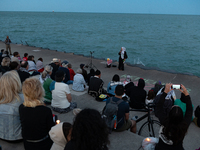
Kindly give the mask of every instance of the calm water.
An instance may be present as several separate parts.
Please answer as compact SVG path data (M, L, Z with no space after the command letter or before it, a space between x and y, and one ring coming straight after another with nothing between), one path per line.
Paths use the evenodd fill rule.
M94 51L93 56L97 58L110 58L114 60L118 60L118 54L117 54L122 46L127 48L128 57L127 62L134 64L140 60L146 67L159 69L169 71L175 71L181 73L186 73L193 74L200 77L200 16L172 15L121 14L88 13L73 13L39 12L0 12L0 20L1 24L0 35L0 40L4 40L8 34L13 43L25 43L25 41L32 46L47 48L60 51L73 52L76 54L90 55L90 51Z

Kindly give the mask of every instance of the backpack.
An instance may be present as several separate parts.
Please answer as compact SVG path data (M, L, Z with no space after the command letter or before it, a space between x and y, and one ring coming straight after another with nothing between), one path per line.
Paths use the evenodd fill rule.
M113 129L116 129L117 128L117 124L123 119L121 118L118 122L117 119L118 105L122 102L124 101L122 99L116 102L115 103L112 99L114 98L112 96L110 99L110 102L105 106L103 110L102 117L104 120L109 130L109 133L111 133Z

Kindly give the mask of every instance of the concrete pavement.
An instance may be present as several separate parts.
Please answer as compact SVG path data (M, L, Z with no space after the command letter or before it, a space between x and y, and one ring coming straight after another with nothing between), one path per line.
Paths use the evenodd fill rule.
M118 74L123 81L128 73L136 85L138 78L143 78L146 83L145 89L146 91L152 88L156 81L161 81L162 84L170 82L176 84L183 84L187 88L190 93L194 108L200 104L199 98L200 94L200 78L195 76L179 74L171 73L164 72L155 70L147 70L140 68L136 66L129 66L125 65L125 71L119 71L116 67L106 68L106 61L98 59L93 59L93 63L101 72L104 85L106 89L108 82L110 82L114 74ZM51 50L34 47L25 46L20 44L11 44L12 52L18 51L22 58L25 51L30 55L35 55L35 62L40 57L42 57L44 61L44 64L49 64L53 58L58 58L62 61L66 59L66 60L72 64L72 67L76 73L76 71L81 63L88 64L90 63L90 58L79 55L75 55L71 53L58 52L54 50ZM123 150L127 149L136 150L141 146L141 143L144 137L139 136L128 131L120 133L113 132L110 136L110 144L109 148L112 150ZM79 108L83 109L86 108L93 108L101 111L105 105L105 102L99 102L95 101L93 97L89 96L86 92L75 92L71 90L72 94L73 101L77 102ZM184 146L186 150L194 150L200 147L199 137L200 139L200 128L196 127L192 121L186 136L184 140ZM10 150L14 149L19 150L23 150L23 144L21 143L13 144L0 140L0 144L4 150ZM53 113L58 115L58 118L62 121L73 122L74 116L72 112L65 114L59 114L53 111ZM136 115L141 116L145 113L137 112L130 112L130 118ZM5 44L2 42L0 42L0 49L5 48ZM142 123L137 123L137 131L141 127ZM180 98L180 92L176 91L177 98ZM86 70L89 72L89 69ZM106 53L105 58L106 60ZM114 64L117 65L117 63Z

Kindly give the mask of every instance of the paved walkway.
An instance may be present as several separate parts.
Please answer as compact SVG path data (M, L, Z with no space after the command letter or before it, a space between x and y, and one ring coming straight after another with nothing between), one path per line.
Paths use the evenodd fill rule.
M93 59L93 63L102 73L102 80L103 78L105 88L112 78L114 74L118 74L121 78L121 80L124 80L127 74L131 75L133 81L137 85L137 81L140 77L144 79L146 83L146 88L145 86L146 91L152 88L156 81L160 81L164 84L170 82L176 84L183 84L187 88L190 93L194 107L200 104L199 98L200 94L199 92L200 88L200 79L199 77L180 74L176 74L163 72L155 70L145 70L138 67L130 66L125 65L125 71L120 71L115 67L109 68L105 68L106 61L98 59ZM49 64L53 58L58 58L62 61L66 59L66 60L72 64L72 68L76 71L81 63L88 64L90 63L90 58L79 55L75 55L72 53L57 52L56 50L50 50L34 47L30 47L18 44L11 44L12 52L18 51L22 58L25 51L30 55L34 55L36 62L39 57L42 57L44 61L44 64ZM110 150L122 150L129 149L138 150L144 137L139 136L136 134L131 133L128 131L117 133L113 132L110 136ZM72 96L73 101L77 102L79 108L83 109L86 108L93 108L101 111L105 105L105 102L99 102L95 101L93 97L89 96L86 92L75 92L71 90ZM184 146L186 150L194 150L200 147L200 137L199 132L200 134L200 128L196 127L192 122L190 126L184 141ZM21 143L13 144L5 142L0 139L0 144L3 148L3 150L13 150L11 149L19 150L23 150L23 144ZM67 121L72 123L74 116L72 112L65 114L60 114L53 112L58 115L58 118L62 121ZM140 116L144 114L139 112L130 112L130 117L136 115ZM2 42L0 42L0 49L5 48L5 44ZM180 98L180 92L175 90L177 98ZM141 127L142 123L137 123L137 131ZM89 72L89 68L87 71Z

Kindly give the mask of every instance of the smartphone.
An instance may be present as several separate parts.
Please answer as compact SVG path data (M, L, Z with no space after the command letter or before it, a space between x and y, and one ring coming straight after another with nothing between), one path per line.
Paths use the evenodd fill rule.
M181 88L180 84L173 84L172 87L172 89L181 89Z

